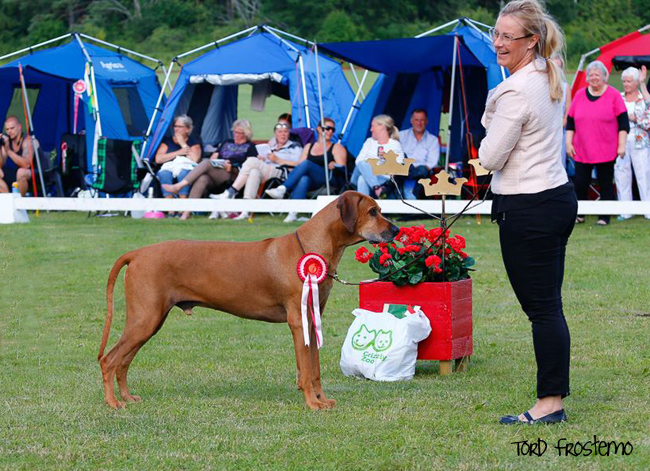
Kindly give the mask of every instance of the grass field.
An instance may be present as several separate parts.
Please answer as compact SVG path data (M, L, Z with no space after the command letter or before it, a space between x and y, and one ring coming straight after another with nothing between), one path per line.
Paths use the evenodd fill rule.
M339 368L340 349L358 301L355 287L335 286L324 316L325 344L321 354L325 391L339 402L333 411L309 412L295 384L293 349L288 326L242 320L223 313L199 309L190 317L174 308L162 330L137 354L130 371L130 386L144 401L116 412L104 406L97 355L105 314L105 284L111 266L121 253L151 243L175 238L249 240L284 234L297 227L268 216L258 217L253 224L196 218L184 223L177 220L134 220L127 218L86 218L85 214L53 213L32 217L31 224L0 226L0 469L213 469L344 470L521 469L650 470L650 412L648 407L650 374L650 291L648 287L650 223L642 218L595 228L595 218L576 228L569 245L564 290L565 310L572 335L572 394L566 401L570 422L559 426L506 427L496 424L501 414L521 412L533 404L535 367L529 325L510 288L500 258L496 226L467 217L452 228L467 238L468 252L478 260L474 280L474 355L469 372L440 377L437 363L419 362L413 381L388 384L345 378ZM554 447L562 437L571 442L593 440L595 434L600 440L632 443L630 456L560 456ZM372 277L368 268L355 262L352 249L347 251L339 268L340 277L353 281ZM516 441L543 439L549 446L544 456L517 456ZM109 347L117 341L124 320L122 280L116 292L117 307ZM246 277L233 266L233 276Z

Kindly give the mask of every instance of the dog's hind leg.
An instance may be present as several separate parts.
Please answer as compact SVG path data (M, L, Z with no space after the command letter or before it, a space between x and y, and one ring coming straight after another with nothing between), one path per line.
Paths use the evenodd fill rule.
M139 324L137 329L130 330L136 335L130 335L128 340L124 344L124 355L121 362L116 366L116 376L121 398L127 402L137 402L142 399L138 396L132 395L128 389L127 378L128 370L133 359L143 345L154 335L159 331L167 317L169 310L162 317L160 321L156 324L152 322L145 325ZM157 315L145 316L150 319L160 318L161 316Z

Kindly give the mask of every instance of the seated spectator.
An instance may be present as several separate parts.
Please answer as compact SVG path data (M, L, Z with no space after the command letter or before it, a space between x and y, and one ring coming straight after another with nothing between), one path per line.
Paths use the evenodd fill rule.
M34 152L32 142L29 136L25 136L22 132L22 127L18 119L14 116L9 116L5 122L5 134L1 134L0 151L0 193L7 193L11 191L12 184L16 182L21 195L25 195L28 191L29 181L32 176L30 165Z
M290 139L301 144L301 147L304 147L308 144L314 142L315 138L315 134L313 130L307 127L293 128L292 119L291 113L282 113L278 118L277 122L285 122L289 124L290 130Z
M383 159L384 154L392 151L398 155L398 160L404 158L404 153L401 145L399 141L399 131L391 117L387 115L379 115L374 117L371 123L371 137L366 140L356 159L356 166L351 178L351 183L357 186L357 190L361 193L379 198L385 196L386 190L384 184L389 181L389 177L384 175L374 175L371 166L367 161L370 158L376 158Z
M424 109L415 109L411 116L411 121L412 128L405 130L399 132L400 139L399 140L406 156L416 160L409 168L409 176L403 181L405 199L417 199L416 192L419 196L423 190L422 185L416 182L420 179L429 177L433 168L437 165L440 155L440 147L438 138L427 131L426 127L428 123L428 115Z
M207 190L216 189L229 182L233 182L238 173L241 166L248 157L253 157L257 155L255 144L251 140L253 133L252 127L249 121L245 119L239 119L234 122L232 127L233 139L228 139L219 144L217 151L212 154L209 159L205 159L179 182L172 185L163 184L163 190L176 194L190 184L189 198L202 198ZM180 219L187 219L192 214L188 211L183 213ZM210 216L219 217L215 214Z
M165 189L167 186L184 179L197 164L201 157L201 147L198 141L194 138L190 136L193 128L193 123L191 118L186 115L180 115L173 120L173 136L164 138L155 156L156 163L162 165L157 175L162 185L162 193L165 198L173 198L174 194ZM185 187L178 191L179 198L187 198L189 193L190 187Z
M278 122L274 128L274 136L268 143L270 153L247 158L234 182L227 190L220 194L210 196L215 199L234 198L240 190L244 189L244 199L256 199L260 185L268 179L281 177L282 173L279 167L283 165L293 167L297 165L303 149L298 143L289 139L289 125L285 122ZM242 212L235 220L249 219L249 212Z
M282 199L289 190L291 192L290 199L306 199L308 191L319 188L326 183L326 177L324 169L323 153L323 137L326 143L328 168L331 172L336 166L345 166L347 161L347 151L340 143L332 143L332 137L335 131L335 122L330 118L323 118L324 128L319 124L317 128L319 139L315 142L304 147L297 166L289 175L284 184L274 189L266 190L266 194L276 199ZM283 222L294 222L297 218L297 212L290 212Z

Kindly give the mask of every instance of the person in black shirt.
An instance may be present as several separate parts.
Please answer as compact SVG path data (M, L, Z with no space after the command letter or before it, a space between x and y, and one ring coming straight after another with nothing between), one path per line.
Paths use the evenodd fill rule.
M2 135L0 146L0 193L7 193L11 191L11 187L14 182L17 182L20 193L24 196L28 189L29 181L32 175L30 168L30 163L34 153L32 143L30 137L22 134L22 127L16 116L9 116L5 122L5 134Z
M191 184L189 198L202 198L207 190L212 192L227 183L231 184L235 179L241 166L247 158L257 156L255 144L251 141L253 133L252 127L249 121L245 119L238 119L232 125L233 139L228 139L219 144L216 151L209 158L204 160L179 182L172 185L166 184L162 185L163 190L177 195L182 189ZM183 213L180 219L188 219L192 214L188 211Z

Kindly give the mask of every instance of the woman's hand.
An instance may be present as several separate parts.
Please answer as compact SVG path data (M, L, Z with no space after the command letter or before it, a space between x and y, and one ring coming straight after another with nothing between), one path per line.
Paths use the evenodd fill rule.
M211 160L215 160L219 158L219 154L218 152L214 152L209 158Z
M333 160L332 162L329 162L328 167L329 170L333 170L336 166L336 164Z
M183 147L187 146L187 140L185 135L181 133L175 133L174 137L177 143L182 147Z
M224 166L224 170L226 170L229 174L232 170L232 165L230 160L226 160Z
M571 158L575 158L575 150L573 145L572 142L567 142L566 145L566 152Z
M645 65L642 65L639 76L639 81L645 83L647 75L647 69Z
M278 163L280 159L273 153L270 153L267 157L269 161L276 163Z
M626 153L626 148L625 141L623 144L619 143L617 150L617 157L620 158L624 157Z

